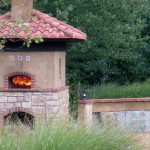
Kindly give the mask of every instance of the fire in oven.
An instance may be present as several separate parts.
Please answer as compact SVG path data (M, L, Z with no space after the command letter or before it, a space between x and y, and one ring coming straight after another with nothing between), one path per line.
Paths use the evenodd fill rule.
M16 76L9 77L9 87L12 88L26 88L30 89L31 87L31 78L27 76L23 75L14 75Z

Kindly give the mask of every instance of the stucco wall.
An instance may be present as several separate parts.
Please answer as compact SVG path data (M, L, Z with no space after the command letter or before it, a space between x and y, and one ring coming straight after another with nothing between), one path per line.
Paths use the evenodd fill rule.
M35 77L35 88L39 88L40 89L45 88L43 89L50 88L57 88L64 87L65 85L65 49L64 51L56 52L58 51L42 52L5 52L1 53L0 58L0 88L4 88L4 75L14 72L25 72L33 74ZM30 61L26 60L26 56L30 56ZM18 56L22 56L22 60L18 60Z
M78 116L81 121L85 121L85 122L88 126L92 126L94 120L94 124L96 122L100 123L101 121L102 125L106 124L105 122L113 123L113 125L118 126L125 127L133 125L134 126L129 129L133 129L135 126L135 130L145 131L144 132L150 131L150 98L149 97L145 98L134 98L106 99L85 100L82 100L78 101L79 106L78 107Z

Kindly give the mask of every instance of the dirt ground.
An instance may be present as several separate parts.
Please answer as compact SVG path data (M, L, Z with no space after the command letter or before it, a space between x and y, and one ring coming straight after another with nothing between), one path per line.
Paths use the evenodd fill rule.
M150 150L150 132L148 133L138 133L137 136L137 140L142 143L143 147L143 149L141 150Z

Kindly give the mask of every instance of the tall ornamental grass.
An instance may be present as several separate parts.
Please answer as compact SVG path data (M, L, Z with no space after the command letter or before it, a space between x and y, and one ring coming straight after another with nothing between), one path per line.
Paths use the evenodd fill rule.
M125 85L120 86L122 85L112 84L104 84L98 85L88 88L87 92L88 98L102 99L113 98L129 98L146 97L150 97L150 81L146 81L141 83L137 83Z
M1 130L0 141L0 150L141 150L141 148L138 142L137 142L132 134L126 132L111 128L105 128L98 130L90 129L84 125L71 121L73 122L53 122L45 123L41 121L39 122L38 120L32 130L27 129L22 126L14 128L6 128L3 130Z

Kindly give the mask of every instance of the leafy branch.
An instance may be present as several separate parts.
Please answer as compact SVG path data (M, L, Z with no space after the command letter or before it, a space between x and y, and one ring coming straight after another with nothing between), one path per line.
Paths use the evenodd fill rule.
M31 44L35 42L36 43L38 44L44 41L42 38L38 37L35 37L31 38L25 38L24 41L23 45L27 45L25 46L30 47Z

